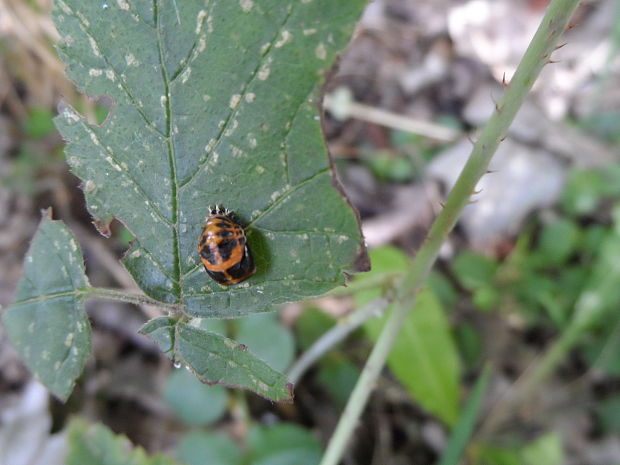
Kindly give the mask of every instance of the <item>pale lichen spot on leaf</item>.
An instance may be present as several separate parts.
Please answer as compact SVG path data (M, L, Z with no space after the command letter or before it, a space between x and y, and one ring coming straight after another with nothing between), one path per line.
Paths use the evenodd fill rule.
M61 365L60 361L56 361L58 362L55 362L54 366L54 370L59 370Z
M315 49L315 56L321 60L325 60L327 57L327 51L324 44L322 42L320 43L319 43Z
M268 42L262 45L260 51L262 56L263 55L264 55L270 47L272 45Z
M127 0L117 0L117 3L120 9L126 11L128 11L130 7L130 6Z
M76 252L78 248L76 243L75 240L71 239L69 242L70 247L73 252Z
M105 159L114 169L120 172L122 171L122 168L115 162L111 156L107 156Z
M74 335L72 332L67 334L64 344L67 347L71 347L73 343Z
M89 75L93 77L97 77L102 75L103 73L104 72L100 69L95 69L91 68L89 71Z
M160 97L160 105L164 108L166 107L167 101L167 96L163 95L161 96Z
M263 174L265 172L265 168L263 166L259 165L257 165L255 169L256 169L256 170L259 174Z
M250 92L245 95L245 99L247 103L252 103L254 100L257 94Z
M213 149L216 143L216 140L212 138L213 139L210 139L205 147L205 151L207 152L211 152Z
M93 52L96 57L100 57L101 55L101 53L97 44L95 40L91 37L89 37L89 41L91 48Z
M208 102L210 99L211 101L211 96L207 94L203 94L202 99L203 97L203 101Z
M137 249L131 253L130 256L130 257L136 259L134 258L139 258L141 255L141 250L139 249Z
M95 146L100 146L100 143L98 139L97 138L96 134L94 132L90 132L89 135L92 142Z
M217 152L213 152L210 162L209 162L211 166L215 166L217 164L219 157L219 153Z
M33 261L33 257L30 255L29 254L26 258L26 260L28 263L32 263Z
M42 359L48 361L50 357L50 352L48 350L44 350L41 355Z
M125 56L125 59L128 66L137 67L141 64L140 63L133 54L130 53Z
M238 105L241 99L241 95L239 94L233 94L230 99L229 106L231 109L235 109Z
M280 48L292 40L293 37L291 33L287 30L283 30L281 34L281 39L279 40L274 44L275 48Z
M317 29L315 28L310 28L308 29L304 29L303 32L304 35L307 36L315 34L317 31Z
M206 37L202 36L203 37L200 37L197 48L197 50L199 53L204 51L206 47Z
M115 74L113 70L109 69L108 68L105 72L106 76L110 81L114 82L115 80ZM121 88L120 84L119 83L119 88Z
M269 77L270 73L270 68L267 64L260 69L258 73L258 78L263 81L264 81Z
M72 167L76 167L76 168L81 166L81 162L79 160L76 156L71 156L70 158L69 156L68 162Z
M183 84L187 82L190 76L192 71L191 67L187 67L183 72L181 75L181 81Z
M240 5L243 11L247 13L251 11L254 5L253 1L251 0L240 0Z
M251 149L252 148L256 148L258 143L256 138L253 133L248 133L247 135L248 143Z
M234 349L238 346L236 342L230 339L226 338L224 340L224 344L228 347Z
M244 155L244 152L239 148L231 144L230 147L231 147L232 155L234 158L238 158Z
M238 127L238 121L234 119L230 126L225 130L224 135L226 137L230 137Z
M197 22L195 30L195 34L197 35L201 33L204 22L205 17L207 16L207 12L204 10L200 10L197 16Z
M226 121L224 120L220 120L218 123L218 128L222 128L226 123Z
M79 11L78 10L75 14L86 27L90 27L90 23L86 17Z
M66 120L74 122L78 122L80 119L78 115L73 111L67 107L68 108L65 108L63 112L63 116Z
M73 15L73 12L63 0L57 0L57 4L62 10L65 14L69 15Z

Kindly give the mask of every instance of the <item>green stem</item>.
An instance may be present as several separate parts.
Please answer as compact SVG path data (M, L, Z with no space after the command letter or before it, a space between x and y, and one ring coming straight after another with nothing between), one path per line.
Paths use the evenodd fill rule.
M444 208L435 220L422 247L396 290L396 302L392 311L354 389L322 460L320 465L335 465L339 462L396 338L397 334L414 302L416 293L425 280L438 255L441 245L454 226L462 210L468 203L478 181L485 172L494 153L541 70L547 64L558 40L578 4L578 0L553 0L503 96L474 146L472 153L450 194Z
M124 302L139 305L149 305L157 307L163 310L176 312L180 311L178 305L161 302L142 294L137 294L120 291L113 289L90 287L83 289L80 293L85 296L92 298L98 298L121 301Z

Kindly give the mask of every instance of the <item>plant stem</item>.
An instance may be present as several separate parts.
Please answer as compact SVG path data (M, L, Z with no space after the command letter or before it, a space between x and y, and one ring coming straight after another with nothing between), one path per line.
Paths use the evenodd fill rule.
M291 383L296 384L308 368L313 364L328 351L365 322L371 318L380 316L389 304L389 300L385 298L378 298L341 319L338 324L325 333L317 340L313 344L293 365L287 373L287 377Z
M438 255L442 243L454 226L462 210L467 204L480 178L486 172L491 158L544 65L549 63L550 57L560 36L577 6L579 0L553 0L503 96L474 146L472 153L450 194L443 209L434 222L423 245L396 291L396 303L364 368L323 457L320 465L335 465L339 462L396 338L399 330L414 302L416 293L425 280Z
M142 294L129 293L113 289L90 287L81 292L87 297L114 300L140 305L151 305L159 308L163 310L176 312L180 311L178 305L161 302Z

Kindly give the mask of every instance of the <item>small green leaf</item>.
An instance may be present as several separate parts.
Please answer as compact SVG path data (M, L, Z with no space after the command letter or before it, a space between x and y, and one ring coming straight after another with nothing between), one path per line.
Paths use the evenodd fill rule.
M388 366L397 378L408 390L412 397L426 409L450 425L457 420L459 408L459 389L460 365L455 343L450 330L450 326L440 303L429 288L418 294L414 308L410 311L404 324L401 329L388 358ZM402 269L407 265L407 257L397 249L390 247L377 249L371 252L373 267L372 271L358 277L359 280L372 279L373 274ZM387 316L387 312L379 319L369 320L365 325L365 329L374 341L378 338ZM372 290L357 293L356 298L357 305L362 305L379 296L381 290Z
M276 370L283 371L288 367L293 359L295 347L294 340L290 330L282 325L278 320L276 313L267 314L253 315L241 318L235 321L237 328L235 336L236 340L241 343L246 345L255 355L263 360L270 366Z
M487 366L480 375L466 403L452 432L449 440L439 462L439 465L457 465L460 461L466 446L472 435L479 413L483 397L489 383L491 372L489 367Z
M168 317L159 317L148 321L147 323L143 325L139 331L140 333L148 336L156 342L162 351L171 358L174 358L175 326L178 320Z
M183 436L177 447L177 457L188 465L241 465L243 462L242 454L237 445L229 438L225 436L208 432L200 431L194 431Z
M276 401L292 401L293 395L292 391L293 387L282 374L277 372L250 352L247 347L223 336L182 323L177 323L175 337L175 360L185 364L206 384L221 384L232 387L238 387L250 390L268 399Z
M62 40L58 47L69 77L85 92L94 97L108 95L116 102L102 126L91 124L71 107L64 108L54 122L67 142L66 155L73 172L82 180L88 209L103 231L113 217L121 221L137 240L123 259L126 267L147 295L165 302L182 304L190 316L230 318L273 309L274 304L320 295L345 282L344 272L354 271L365 252L356 214L342 195L333 174L323 138L318 108L322 78L348 40L367 0L336 2L329 0L298 1L158 0L108 1L56 0L54 20ZM224 288L208 277L195 250L210 206L218 204L233 211L246 228L257 271L247 282Z
M482 286L492 286L494 278L496 274L498 266L497 262L481 254L473 252L465 251L458 255L453 262L453 269L459 282L468 290L474 290Z
M221 386L209 386L202 383L194 376L186 370L178 369L171 373L166 382L163 391L163 399L168 405L184 423L194 426L204 426L216 421L225 413L228 399L226 389Z
M542 256L544 261L549 265L561 265L576 251L580 237L580 230L574 222L567 219L560 219L548 225L543 229L538 250Z
M142 448L132 448L131 444L125 436L113 434L107 427L100 424L89 425L82 419L73 419L70 424L68 430L68 437L69 449L66 464L70 465L179 465L173 459L160 455L148 457Z
M53 115L47 108L31 108L28 113L25 123L25 131L28 136L36 139L40 139L46 136L55 130L53 122Z
M321 447L317 439L307 430L294 424L281 423L270 427L255 426L250 432L247 438L251 465L317 465L321 457Z
M336 403L340 406L345 406L347 401L351 394L360 375L360 370L358 366L350 361L341 356L336 357L332 356L324 359L319 362L318 380L329 393Z
M49 210L43 218L26 256L24 274L19 283L15 302L4 310L2 319L8 335L26 365L50 391L61 399L66 400L83 368L90 351L90 326L84 307L83 293L89 286L84 270L82 253L74 237L61 221L52 221Z
M524 447L521 452L522 462L523 465L538 465L542 464L549 465L561 465L566 463L561 440L557 433L547 433Z

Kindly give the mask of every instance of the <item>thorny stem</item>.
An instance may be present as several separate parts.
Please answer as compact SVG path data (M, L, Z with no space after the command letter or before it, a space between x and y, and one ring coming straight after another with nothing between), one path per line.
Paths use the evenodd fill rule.
M336 465L342 456L400 329L414 303L416 292L420 289L437 257L442 243L454 226L462 210L468 203L478 181L485 172L494 153L541 70L547 64L557 42L578 4L578 0L553 0L504 94L475 144L471 155L447 199L445 206L434 222L422 247L397 288L395 305L363 370L322 459L321 465Z

